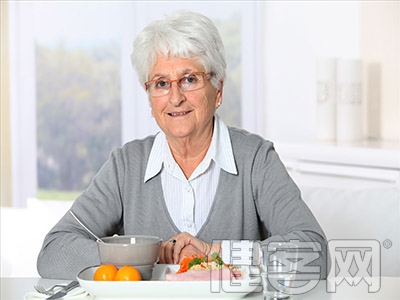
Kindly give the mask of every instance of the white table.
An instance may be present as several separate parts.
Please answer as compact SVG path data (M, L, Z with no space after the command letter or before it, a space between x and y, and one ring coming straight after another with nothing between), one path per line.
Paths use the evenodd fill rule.
M316 288L306 294L293 296L293 300L319 300L336 299L340 300L349 299L349 300L366 299L389 300L400 299L400 277L382 277L380 290L376 293L369 293L367 284L363 281L356 286L350 286L345 282L343 282L337 286L336 293L327 293L326 281L321 281ZM34 290L33 286L36 284L41 284L45 286L50 286L57 283L65 283L65 280L57 280L37 278L1 278L1 300L21 300L26 293ZM246 299L262 299L262 293L255 293L247 296ZM174 298L172 294L171 296L172 300Z

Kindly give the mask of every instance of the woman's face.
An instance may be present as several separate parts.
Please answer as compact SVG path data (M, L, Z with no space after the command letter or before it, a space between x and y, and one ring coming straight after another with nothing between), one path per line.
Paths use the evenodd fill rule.
M149 96L152 113L158 124L161 129L166 135L168 140L184 138L199 138L210 133L213 125L213 116L216 109L222 101L222 92L214 87L209 80L206 80L204 87L197 90L183 92L179 87L176 82L172 83L169 93L166 96L156 97ZM157 62L151 72L149 80L161 78L172 80L177 79L188 73L197 72L204 72L203 66L195 60L176 58L166 58L162 55L158 55Z

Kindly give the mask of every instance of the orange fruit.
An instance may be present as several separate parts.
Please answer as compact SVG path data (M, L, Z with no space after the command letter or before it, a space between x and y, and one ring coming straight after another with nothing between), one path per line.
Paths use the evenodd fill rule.
M114 265L110 264L106 264L99 266L95 272L94 276L94 280L97 281L110 281L114 280L114 278L118 270Z
M120 268L114 278L114 280L119 281L137 281L141 280L141 275L139 271L135 268L131 266L124 266Z

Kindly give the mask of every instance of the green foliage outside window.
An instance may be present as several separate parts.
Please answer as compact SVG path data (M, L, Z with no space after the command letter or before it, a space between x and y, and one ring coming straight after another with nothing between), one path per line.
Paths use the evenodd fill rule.
M111 43L100 48L84 49L69 49L62 45L53 48L37 45L36 49L37 75L37 136L39 188L47 189L72 190L82 190L89 184L90 180L107 158L111 149L120 144L121 138L119 45Z

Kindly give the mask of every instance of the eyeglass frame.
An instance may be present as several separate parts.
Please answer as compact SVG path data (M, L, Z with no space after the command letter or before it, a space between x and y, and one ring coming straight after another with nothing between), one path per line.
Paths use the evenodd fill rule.
M182 90L179 81L190 76L191 75L202 75L203 79L203 82L209 81L215 74L214 72L204 73L206 72L192 72L183 75L177 79L172 80L168 79L164 80L169 83L169 87L166 94L152 97L160 97L168 95L170 92L172 85L173 82L176 82L178 87L183 91L185 92L189 92L198 90L204 87L204 85L200 87L193 90ZM159 81L162 77L161 77L157 79L150 80L144 83L144 86L147 93L149 89L148 85L151 83Z

